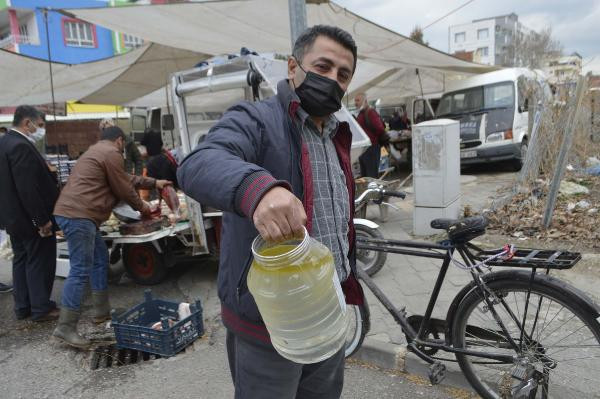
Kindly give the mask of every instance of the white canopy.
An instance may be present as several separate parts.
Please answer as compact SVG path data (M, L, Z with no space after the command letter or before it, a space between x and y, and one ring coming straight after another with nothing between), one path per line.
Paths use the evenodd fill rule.
M67 10L66 13L108 28L138 36L149 42L153 42L123 55L88 63L73 65L53 63L55 101L79 100L88 103L154 106L166 104L164 86L170 73L189 68L213 55L238 52L242 46L261 52L290 53L288 2L281 0L225 0L175 4ZM444 91L444 81L465 74L486 72L496 68L464 61L419 44L356 15L333 3L322 0L308 0L307 13L309 25L320 24L336 25L350 32L357 43L359 51L358 67L349 90L350 98L358 91L366 91L370 99L381 98L384 104L393 103L406 96ZM0 50L0 105L51 103L48 62ZM421 82L416 75L416 67L420 70ZM206 101L218 100L214 94ZM230 98L222 98L226 104Z
M288 2L281 0L225 0L161 5L151 5L65 10L69 15L118 31L140 37L147 41L205 54L237 53L242 46L260 52L291 53ZM357 43L359 54L359 64L349 92L351 97L358 90L367 92L370 98L383 98L386 103L405 96L442 91L445 79L460 75L487 72L497 68L464 61L418 43L356 15L334 3L322 0L307 0L307 17L309 25L322 24L336 25L351 33ZM422 72L420 86L414 68L419 68ZM152 97L155 101L162 95L160 90ZM138 99L132 102L141 105L142 101ZM120 105L126 101L117 101Z
M176 71L192 67L199 62L208 58L207 55L157 44L149 44L122 55L98 61L74 65L58 63L52 63L52 68L56 103L72 100L80 100L87 103L120 104L133 100L164 86L170 74ZM0 105L5 106L21 104L43 104L52 102L50 87L49 68L47 61L16 54L5 50L0 50Z

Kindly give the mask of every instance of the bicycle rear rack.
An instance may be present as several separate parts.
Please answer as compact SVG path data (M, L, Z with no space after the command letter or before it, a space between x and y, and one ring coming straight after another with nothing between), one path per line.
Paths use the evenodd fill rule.
M519 267L553 269L568 269L573 267L581 258L581 254L576 252L536 249L522 248L516 248L513 256L509 259L504 259L500 258L487 262L486 265L493 266ZM474 259L480 261L484 261L489 258L502 252L505 249L501 248L488 250L483 250L472 244L467 244L467 246L474 250Z

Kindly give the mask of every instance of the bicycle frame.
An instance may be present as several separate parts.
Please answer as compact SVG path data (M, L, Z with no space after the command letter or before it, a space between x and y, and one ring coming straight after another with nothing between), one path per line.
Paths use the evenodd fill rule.
M436 359L422 351L418 346L423 346L441 350L450 353L459 353L506 363L513 363L515 360L514 356L467 350L451 346L447 333L445 340L437 339L427 339L426 334L431 320L431 316L443 284L448 269L452 260L452 256L456 250L468 266L475 266L475 260L466 244L454 245L448 241L437 243L411 241L391 240L364 239L357 242L357 247L366 250L381 251L405 255L438 259L443 261L439 272L425 312L418 331L415 331L409 322L404 309L398 310L365 272L358 270L359 277L367 286L388 311L399 325L410 340L408 347L415 354L430 364L434 364ZM479 289L485 290L485 284L481 278L482 271L477 266L470 270L474 281ZM507 333L506 328L500 321L500 327L510 339L509 344L515 348L520 346ZM483 295L492 312L494 307L488 296ZM535 267L531 272L535 274Z

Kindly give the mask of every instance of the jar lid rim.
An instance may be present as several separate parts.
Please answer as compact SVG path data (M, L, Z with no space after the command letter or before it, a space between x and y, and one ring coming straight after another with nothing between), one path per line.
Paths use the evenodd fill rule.
M254 257L259 259L263 261L272 262L276 261L285 257L294 256L303 250L306 246L310 237L307 230L305 226L302 226L304 231L304 235L301 241L288 251L281 254L275 255L263 255L259 254L257 250L268 242L259 235L253 240L251 247L252 253ZM298 240L297 238L289 240L274 244L272 245L282 245L293 240Z

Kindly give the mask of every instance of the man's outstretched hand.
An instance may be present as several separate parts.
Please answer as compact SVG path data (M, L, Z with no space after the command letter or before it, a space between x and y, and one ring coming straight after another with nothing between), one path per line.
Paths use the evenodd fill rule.
M304 233L303 227L306 223L307 217L302 203L295 195L285 188L277 186L270 189L262 198L255 209L253 216L253 221L262 238L271 242L279 242L296 237L302 237Z

